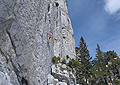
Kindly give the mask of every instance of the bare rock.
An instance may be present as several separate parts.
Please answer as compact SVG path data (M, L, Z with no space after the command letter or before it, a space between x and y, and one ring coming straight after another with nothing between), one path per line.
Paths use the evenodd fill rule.
M67 83L63 82L59 82L59 85L67 85Z
M51 74L48 74L48 84L53 84L54 78Z
M60 82L60 85L64 83L64 84L71 85L76 85L76 78L72 72L72 70L67 69L69 68L71 67L69 67L64 64L61 66L59 63L54 65L53 63L52 68L52 77L53 75L54 79L58 79L58 82ZM57 69L57 73L56 71ZM56 83L57 83L57 82L56 81ZM62 82L62 83L61 84L61 82Z
M59 56L65 59L67 54L70 58L75 58L75 46L74 35L70 20L68 16L67 8L66 4L66 0L14 0L0 0L0 76L4 76L4 79L0 79L3 85L3 81L6 85L10 84L17 85L47 85L47 80L48 76L51 72L51 61L53 56ZM50 42L48 42L48 34L51 30L52 34L52 37L50 38ZM8 77L6 81L5 77Z
M62 68L65 69L66 67L65 63L64 65L63 63Z

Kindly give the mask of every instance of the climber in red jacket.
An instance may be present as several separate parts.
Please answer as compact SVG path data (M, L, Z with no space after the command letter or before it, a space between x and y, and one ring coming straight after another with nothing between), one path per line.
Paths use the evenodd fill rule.
M52 38L52 32L48 32L50 33L47 33L48 37L48 42L50 42L50 38Z

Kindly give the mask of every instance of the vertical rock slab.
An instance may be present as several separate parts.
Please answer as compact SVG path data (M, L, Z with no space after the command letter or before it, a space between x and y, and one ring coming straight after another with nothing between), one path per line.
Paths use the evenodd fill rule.
M59 56L63 58L67 59L66 56L68 56L70 58L75 58L75 42L73 30L72 28L70 19L69 19L67 7L66 0L56 0L56 10L55 8L56 12L56 17L55 28L55 32L54 47L54 56L58 57Z

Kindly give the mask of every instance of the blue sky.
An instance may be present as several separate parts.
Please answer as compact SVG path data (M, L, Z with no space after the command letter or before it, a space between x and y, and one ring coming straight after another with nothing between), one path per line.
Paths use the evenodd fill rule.
M90 55L94 58L96 53L95 52L97 46L97 42L100 46L102 51L105 52L109 50L114 50L118 55L119 57L120 53L120 0L67 0L69 16L71 20L72 26L74 31L76 46L78 46L80 39L80 38L82 35L85 40L85 41L88 46L88 50L90 51Z

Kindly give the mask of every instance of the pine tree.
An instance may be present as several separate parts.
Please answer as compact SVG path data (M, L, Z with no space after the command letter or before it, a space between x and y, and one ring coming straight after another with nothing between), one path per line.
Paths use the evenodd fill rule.
M91 75L90 69L92 66L90 62L90 61L92 58L90 56L89 52L87 48L87 46L84 39L83 38L83 37L80 38L79 47L79 51L76 51L80 53L79 54L78 58L77 58L80 63L82 64L80 69L79 70L79 74L78 75L81 80L82 81L78 83L83 83L81 84L87 83L87 82L90 77L90 73ZM86 79L85 81L83 80Z
M110 76L111 75L109 71L109 68L106 66L108 62L107 58L106 60L107 57L105 57L105 53L102 52L100 48L99 44L97 44L96 53L96 58L92 61L93 63L93 65L96 71L93 73L96 75L96 79L98 80L95 80L99 82L98 85L101 84L107 85L107 76Z
M108 66L109 70L111 74L110 76L113 75L111 76L118 75L119 75L119 71L118 69L120 68L120 61L116 53L117 52L111 51L107 51L105 54L105 59ZM119 76L119 77L120 77L120 76Z
M99 64L102 64L103 57L104 55L100 48L99 44L97 44L96 53L97 53L96 56L97 59Z
M89 50L87 48L86 42L85 41L82 36L81 36L79 44L80 55L79 58L80 58L82 63L85 63L84 59L85 61L85 59L89 61L91 60L90 53L89 55Z

